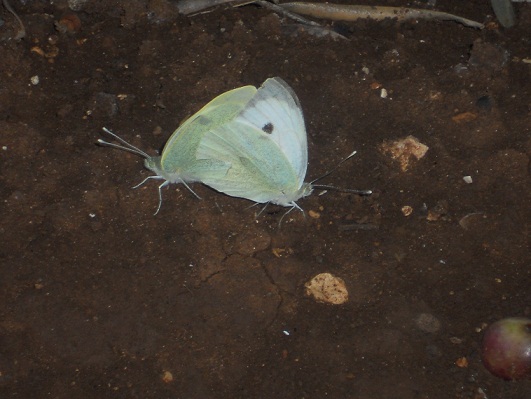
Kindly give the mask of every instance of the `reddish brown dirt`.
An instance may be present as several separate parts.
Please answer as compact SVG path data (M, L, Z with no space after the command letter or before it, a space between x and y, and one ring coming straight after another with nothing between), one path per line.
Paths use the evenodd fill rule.
M21 41L8 40L17 31L13 17L2 9L0 53L0 189L2 216L0 224L0 396L4 398L457 398L522 399L531 397L531 382L505 382L490 375L482 366L478 350L484 326L502 317L531 315L529 242L530 68L531 6L514 2L520 20L516 28L475 30L450 22L362 22L335 25L350 41L336 41L291 30L270 11L253 6L221 10L191 17L177 15L173 3L162 1L90 1L76 14L82 24L79 31L60 33L53 24L69 12L64 1L11 1L25 23L29 35ZM179 123L221 92L248 84L258 85L271 76L282 76L299 96L306 119L309 144L308 181L323 174L354 149L359 153L324 181L342 187L375 190L370 198L335 192L310 196L298 202L307 213L291 212L277 228L285 209L271 205L258 217L248 201L222 195L199 184L192 185L202 201L178 184L165 191L161 212L153 217L158 199L154 182L130 189L148 175L138 156L95 145L104 125L151 154L159 150ZM343 278L349 291L349 302L337 306L318 303L305 295L304 284L322 271ZM430 148L425 156L404 172L379 149L383 142L413 135ZM483 22L494 20L487 1L439 1L436 8ZM412 214L404 217L403 206L412 206ZM463 176L472 176L472 184L464 183Z

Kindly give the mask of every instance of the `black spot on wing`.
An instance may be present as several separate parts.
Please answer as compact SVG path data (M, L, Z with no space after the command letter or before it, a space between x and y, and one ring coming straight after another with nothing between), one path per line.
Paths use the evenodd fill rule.
M262 127L262 131L268 134L272 134L272 133L274 129L274 125L270 122L268 122Z

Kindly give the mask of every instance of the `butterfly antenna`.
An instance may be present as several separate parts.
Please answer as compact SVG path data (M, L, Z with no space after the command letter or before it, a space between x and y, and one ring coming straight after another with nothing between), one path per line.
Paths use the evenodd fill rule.
M314 180L310 183L312 188L322 189L325 190L329 189L337 191L356 194L361 195L371 195L373 190L365 190L345 189L339 188L334 186L326 185L313 184L313 183L326 177L333 173L336 170L346 161L355 155L358 151L354 151L342 160L332 169L320 177Z
M341 192L351 193L361 195L370 195L374 192L371 190L365 190L347 189L339 188L334 186L326 185L312 185L312 188L315 188L324 190L328 190L328 189Z
M328 176L334 172L336 170L345 162L355 155L357 152L358 151L353 151L352 153L338 163L334 168L327 172L323 175L309 183L313 186L311 187L315 187L313 184L313 183L322 179Z
M133 145L129 143L111 131L104 127L102 130L113 137L118 141L124 145L120 145L113 143L108 142L98 138L97 142L102 145L125 151L141 156L145 158L151 157L146 153Z

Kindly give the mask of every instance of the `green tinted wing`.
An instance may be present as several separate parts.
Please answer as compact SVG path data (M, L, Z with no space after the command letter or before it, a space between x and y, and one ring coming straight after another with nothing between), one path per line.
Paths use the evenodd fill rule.
M169 173L193 167L196 157L197 148L204 134L211 130L223 125L234 119L242 110L254 95L257 89L253 86L245 86L224 93L215 98L182 124L172 135L165 146L161 158L161 165L164 171Z
M261 203L272 201L287 193L291 193L299 190L299 183L297 173L276 143L270 139L268 135L239 117L234 120L210 131L204 135L197 151L197 158L214 159L230 163L230 167L225 175L213 176L206 176L202 182L225 194L250 200Z

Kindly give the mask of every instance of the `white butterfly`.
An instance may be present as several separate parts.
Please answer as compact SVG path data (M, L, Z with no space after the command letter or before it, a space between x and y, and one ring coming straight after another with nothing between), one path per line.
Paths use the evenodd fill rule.
M205 134L201 140L196 153L198 159L210 159L226 162L232 165L224 176L204 176L202 182L216 190L232 196L249 199L257 203L271 203L301 209L295 201L312 193L312 184L304 182L308 160L306 131L301 106L295 93L282 79L275 77L266 80L244 108L233 120L215 127Z

